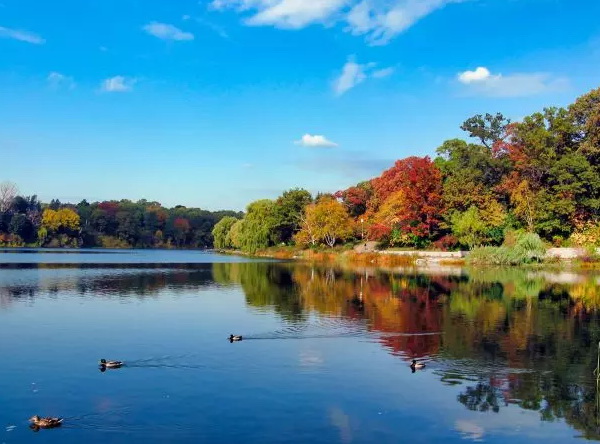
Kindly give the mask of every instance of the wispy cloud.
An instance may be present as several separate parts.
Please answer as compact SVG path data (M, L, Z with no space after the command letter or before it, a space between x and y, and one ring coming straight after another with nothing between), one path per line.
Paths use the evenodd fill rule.
M257 26L266 25L270 25L282 28L299 29L314 23L324 22L333 14L337 12L348 3L348 0L228 0L214 0L211 4L212 8L217 9L233 8L239 11L252 11L255 13L244 21L249 25Z
M103 80L101 84L101 91L108 92L128 92L132 90L133 86L136 82L136 79L129 78L119 75Z
M53 89L60 89L62 88L71 89L75 88L75 83L73 78L65 75L58 72L50 72L47 78L48 85Z
M385 68L373 71L374 72L370 75L374 78L385 78L390 76L395 72L395 68L391 67L387 67L389 68Z
M47 41L38 35L31 32L20 30L12 29L0 26L0 38L7 38L21 41L33 44L43 44Z
M346 16L349 31L355 35L365 35L368 43L374 46L385 45L393 38L407 30L420 20L450 3L457 3L465 0L395 0L391 1L377 0L363 0L353 6Z
M305 147L313 147L330 148L339 146L336 143L329 140L323 135L313 135L306 133L308 134L303 135L299 141L295 141L294 143Z
M561 90L568 86L568 80L564 78L555 77L547 73L518 73L506 75L500 74L492 74L488 68L484 67L477 67L475 70L462 72L457 75L457 80L464 85L469 93L495 97L519 97L535 95L553 91Z
M367 42L372 45L381 45L386 44L394 37L408 29L421 19L450 3L457 3L465 0L212 0L211 7L218 10L233 9L245 15L250 15L245 18L245 23L252 26L263 26L267 25L290 29L299 29L317 23L323 24L327 26L336 22L345 22L347 31L355 35L365 35Z
M373 62L362 64L357 63L354 57L350 56L343 67L339 76L335 80L333 84L333 89L336 95L340 96L363 82L370 77L375 78L384 78L393 74L394 68L390 67L377 70L374 68L378 65Z
M187 15L182 16L182 20L187 21L193 21L202 26L209 29L217 34L221 37L225 39L229 38L228 34L224 28L212 22L201 17L195 17Z
M143 30L149 34L160 39L166 40L177 41L189 41L194 40L194 36L192 33L183 31L175 26L174 25L156 22L151 22L143 27Z

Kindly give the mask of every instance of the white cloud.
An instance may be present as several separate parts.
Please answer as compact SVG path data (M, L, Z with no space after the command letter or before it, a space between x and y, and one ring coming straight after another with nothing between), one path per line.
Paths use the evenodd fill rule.
M202 26L208 28L212 31L216 33L221 37L225 39L229 39L229 36L225 29L218 25L201 17L195 17L188 15L183 16L183 20L192 20Z
M478 67L473 71L466 71L459 73L458 78L461 83L467 84L475 82L484 82L492 78L490 71L484 67ZM499 76L492 76L495 77Z
M0 38L8 38L17 40L33 44L44 44L46 40L33 33L27 31L12 29L0 26Z
M329 24L341 21L347 23L347 30L355 35L365 35L368 43L372 45L382 45L388 43L392 38L408 29L418 21L426 16L450 3L456 3L466 0L213 0L210 6L214 9L221 10L231 8L243 13L251 15L244 21L251 26L270 25L282 28L299 29L315 23Z
M133 86L136 82L136 80L122 76L114 76L114 77L106 79L102 82L101 86L101 90L105 92L127 92L132 90Z
M334 81L333 88L336 95L340 96L366 80L370 77L375 78L382 78L390 76L394 72L394 68L390 67L377 70L374 69L377 64L372 62L365 64L358 64L353 57L349 57L347 62L343 67L340 76Z
M345 64L342 69L341 75L334 81L334 91L339 96L366 80L367 76L365 72L367 65L362 65L355 62L354 60L350 59Z
M363 0L351 9L346 18L349 26L349 31L356 35L365 35L368 43L375 46L387 44L391 39L405 31L423 18L450 3L457 3L465 0L396 0L392 1L376 0Z
M222 9L231 8L241 11L251 11L255 14L246 19L246 23L253 26L268 25L284 28L299 29L314 23L322 23L345 6L350 0L213 0L210 6L214 9Z
M374 78L385 78L390 76L394 73L395 69L396 68L390 67L386 68L374 71L371 76Z
M347 3L347 0L281 0L274 2L267 0L269 6L265 8L246 21L251 25L273 25L284 28L298 29L317 22L323 22Z
M156 22L151 22L143 27L143 30L149 34L154 36L160 39L166 40L181 41L187 41L194 40L194 35L189 32L185 32L174 26L173 25Z
M561 90L568 86L568 79L554 77L546 73L519 73L507 75L499 74L492 74L489 69L483 67L479 67L472 71L465 71L457 75L458 81L466 86L469 92L494 97L519 97L535 95L547 92Z
M306 134L302 136L301 140L293 142L296 144L306 147L318 147L331 148L339 145L329 140L323 135L316 135Z
M50 72L47 77L47 81L49 85L52 89L56 89L63 88L72 89L75 87L75 83L72 77L66 76L58 72Z

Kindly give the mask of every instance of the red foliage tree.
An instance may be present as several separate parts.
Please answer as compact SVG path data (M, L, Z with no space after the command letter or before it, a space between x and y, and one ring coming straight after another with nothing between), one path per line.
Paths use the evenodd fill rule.
M376 223L371 225L368 229L368 239L377 241L381 241L387 237L391 234L391 227L380 223Z
M98 204L98 208L102 210L107 214L112 217L114 217L118 211L119 209L119 203L117 202L109 201L105 201Z
M345 190L336 192L335 197L340 200L346 207L350 215L355 218L365 213L366 212L368 203L372 195L372 189L369 182L364 182L356 186L351 187Z
M176 218L174 221L174 228L179 231L184 232L188 232L190 228L190 224L187 218Z
M395 192L403 191L407 205L397 216L397 227L404 233L422 237L431 236L436 230L441 220L441 215L443 211L442 198L442 174L429 157L417 157L413 156L397 161L393 167L386 171L379 177L371 181L375 196L374 202L382 203Z

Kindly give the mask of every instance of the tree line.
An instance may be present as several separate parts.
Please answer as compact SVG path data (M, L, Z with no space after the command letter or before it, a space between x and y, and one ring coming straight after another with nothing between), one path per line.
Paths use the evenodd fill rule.
M13 183L5 182L0 185L0 246L9 247L33 246L38 247L94 247L117 248L210 248L213 244L212 230L216 223L224 217L229 216L241 217L242 213L231 211L219 211L215 212L182 206L166 208L159 203L142 200L135 202L128 200L95 202L91 203L83 200L77 204L62 203L55 199L45 204L39 201L37 196L21 196Z
M263 199L249 204L244 218L228 217L221 220L213 231L216 247L241 249L250 252L282 243L309 246L334 246L342 243L375 240L386 246L447 249L470 248L486 245L500 245L515 232L533 233L549 243L559 246L600 246L600 87L580 97L568 107L550 107L526 117L520 122L512 122L500 113L473 116L460 125L470 140L455 139L443 141L435 158L413 156L399 160L379 176L332 194L320 194L314 197L306 190L293 188L274 200Z

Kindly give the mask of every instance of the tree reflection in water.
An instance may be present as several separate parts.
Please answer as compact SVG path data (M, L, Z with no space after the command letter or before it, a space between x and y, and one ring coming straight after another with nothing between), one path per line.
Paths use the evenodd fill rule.
M261 309L274 310L288 321L305 322L311 313L349 321L364 320L370 332L378 335L380 343L394 354L404 358L436 356L441 368L438 372L442 382L465 385L457 400L470 410L493 413L510 404L539 412L542 421L563 419L587 438L600 439L596 388L592 373L596 362L600 328L599 320L600 294L597 274L581 274L575 279L549 279L548 273L521 269L499 269L471 270L454 276L421 274L414 272L395 273L372 270L357 271L296 265L257 264L217 264L213 266L215 280L224 284L240 284L244 290L249 305ZM406 336L402 333L437 332L444 334L427 336Z
M393 354L406 360L434 356L436 360L434 371L442 383L463 386L457 401L471 410L492 414L510 405L539 412L542 421L564 420L587 438L600 439L596 383L593 376L600 337L600 282L597 274L557 273L518 269L491 269L462 271L449 274L424 274L411 270L388 272L372 269L352 270L305 265L252 262L203 264L193 266L160 264L129 267L122 264L99 267L86 265L87 270L59 267L51 273L42 273L43 265L30 266L32 274L26 279L3 279L4 285L0 289L0 309L9 307L16 298L35 298L40 291L50 295L66 293L83 297L136 298L158 297L165 288L172 293L189 294L207 286L236 286L244 291L247 305L255 310L274 311L288 324L302 328L317 319L326 328L345 327L367 333ZM427 336L406 335L423 332L442 332Z

